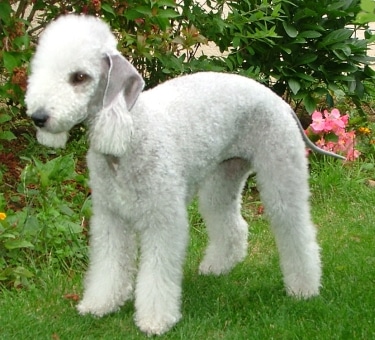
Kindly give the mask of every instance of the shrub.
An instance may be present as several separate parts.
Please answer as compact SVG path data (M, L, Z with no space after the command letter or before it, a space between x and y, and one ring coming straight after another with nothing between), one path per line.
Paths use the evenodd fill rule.
M335 0L301 0L295 1L279 0L270 2L262 0L226 1L230 9L228 17L219 21L215 28L204 32L208 39L215 41L222 51L230 51L226 61L230 70L237 71L242 69L257 72L259 78L280 95L284 95L287 100L292 100L298 105L303 103L310 114L314 111L320 99L325 96L328 106L334 106L334 94L342 91L353 99L357 105L363 97L365 92L370 90L366 85L366 80L373 82L375 78L375 72L368 66L372 59L367 56L368 45L374 38L365 20L354 26L356 16L360 10L359 1ZM365 37L361 39L355 36L359 29L365 29Z
M5 100L13 108L23 104L22 93L26 85L26 66L31 54L30 40L35 42L40 29L59 14L70 12L93 14L103 17L117 33L120 50L129 57L150 86L180 74L203 70L214 70L236 72L259 79L288 100L294 100L297 106L303 102L310 113L314 110L319 99L325 95L328 104L332 107L335 92L342 91L351 96L357 104L367 90L365 81L374 79L374 72L367 66L370 60L366 55L368 43L374 39L364 19L354 26L356 15L362 13L358 0L300 0L292 2L285 0L268 1L264 0L220 1L207 1L204 5L192 0L146 0L138 1L92 0L53 2L20 0L15 10L6 2L0 3L0 46L3 61L0 65L0 72L5 85L0 94L0 99ZM224 54L222 58L197 55L198 48L209 40L215 42ZM365 29L365 39L356 38L357 29Z

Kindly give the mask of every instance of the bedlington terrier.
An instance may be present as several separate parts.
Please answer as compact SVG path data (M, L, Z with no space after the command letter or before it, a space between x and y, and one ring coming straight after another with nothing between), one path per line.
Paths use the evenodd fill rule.
M238 75L208 72L178 77L143 93L144 81L134 68L116 49L117 41L106 24L94 17L70 15L61 17L47 27L41 38L31 65L32 69L26 95L27 111L37 127L37 139L43 144L53 147L63 147L67 141L69 129L82 121L88 125L90 145L87 158L92 191L93 211L91 222L90 260L83 297L78 306L79 313L100 316L116 311L135 294L135 322L141 330L149 335L165 333L181 319L181 287L185 254L188 241L188 219L186 207L198 193L200 211L206 223L209 242L199 269L200 273L218 275L226 273L246 257L248 242L248 225L241 215L241 191L251 170L255 172L260 192L276 238L287 294L301 298L308 298L319 293L321 274L321 264L315 229L310 217L308 177L305 143L314 148L313 144L304 138L291 108L273 92L255 81Z

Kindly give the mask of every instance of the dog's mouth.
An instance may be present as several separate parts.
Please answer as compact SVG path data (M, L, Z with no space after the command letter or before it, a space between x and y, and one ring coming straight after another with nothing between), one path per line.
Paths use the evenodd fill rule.
M37 129L37 139L40 144L50 147L57 148L64 148L68 139L69 135L68 133L74 126L79 124L84 121L87 117L83 117L75 122L66 121L57 119L55 116L50 114L48 110L42 109L38 109L29 115L33 121Z
M70 130L76 125L80 124L84 121L86 117L83 117L74 123L70 122L63 121L56 119L53 115L49 114L46 110L42 109L38 109L33 113L30 116L38 130L39 131L54 134L66 133Z

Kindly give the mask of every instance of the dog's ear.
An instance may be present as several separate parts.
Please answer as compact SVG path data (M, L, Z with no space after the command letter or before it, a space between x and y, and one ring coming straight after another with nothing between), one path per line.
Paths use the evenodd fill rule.
M102 108L96 116L90 130L90 138L91 146L98 152L119 157L125 153L130 142L133 131L133 121L130 112L143 88L144 82L142 78L135 69L125 58L120 55L108 55L103 59L104 79L104 87Z
M107 82L103 99L103 107L105 108L111 106L116 99L116 98L120 93L124 93L127 109L130 111L144 87L144 81L133 65L122 56L118 54L112 55L107 54L106 61L109 65L107 78Z

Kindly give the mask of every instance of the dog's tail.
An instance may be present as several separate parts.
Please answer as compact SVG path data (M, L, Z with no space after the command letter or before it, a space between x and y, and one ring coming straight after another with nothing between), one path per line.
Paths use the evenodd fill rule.
M302 137L307 147L314 151L315 152L325 155L329 156L343 160L346 160L346 158L333 152L327 151L320 148L313 143L308 137L305 133L300 121L296 114L292 109L291 111L292 115L296 121L299 129L302 135Z

